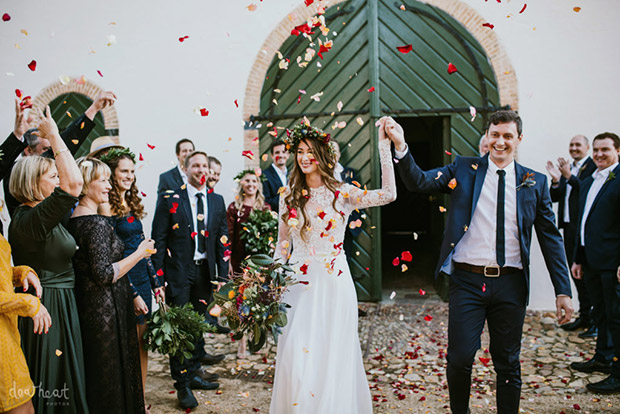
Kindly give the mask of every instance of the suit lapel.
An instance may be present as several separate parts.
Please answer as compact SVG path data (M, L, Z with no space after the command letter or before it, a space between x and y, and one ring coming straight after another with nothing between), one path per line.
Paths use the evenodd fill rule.
M184 183L180 173L178 167L175 167L172 171L173 179L174 177L175 182L178 186L179 187L183 186Z
M478 167L476 171L472 201L471 215L472 217L476 207L481 191L487 171L488 167L488 155L484 155L486 156L480 158L478 163ZM471 222L471 216L470 219Z
M611 183L611 180L607 179L606 180L594 200L588 216L591 214L601 197L609 187ZM620 172L620 165L619 165L613 170L613 174L617 176Z
M211 192L212 193L207 192L207 216L206 231L209 231L212 227L213 216L214 210L214 206L213 193Z
M528 187L522 186L521 188L516 190L516 204L517 222L520 234L521 232L521 222L522 214L521 209L524 204L524 198L526 194L526 191L523 191ZM527 173L524 167L519 164L515 162L515 186L518 187L524 179Z
M188 221L189 225L190 233L196 231L194 219L192 213L188 192L187 188L181 191L181 196L182 202L179 204L182 204L184 213ZM195 238L192 238L193 249L195 249Z

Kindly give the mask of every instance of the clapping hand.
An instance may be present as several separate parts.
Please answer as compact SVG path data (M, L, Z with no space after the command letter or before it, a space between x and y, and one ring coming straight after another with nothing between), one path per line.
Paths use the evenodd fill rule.
M551 161L547 161L546 166L547 172L551 175L552 179L552 183L557 184L560 180L560 178L562 174L558 167L554 165Z
M46 114L45 116L40 112L41 122L38 127L38 131L36 131L32 134L43 138L50 137L55 135L59 136L59 131L56 123L51 116L51 111L49 107L50 106L46 106Z
M561 173L567 180L570 178L571 174L571 166L569 161L562 157L558 158L558 166Z

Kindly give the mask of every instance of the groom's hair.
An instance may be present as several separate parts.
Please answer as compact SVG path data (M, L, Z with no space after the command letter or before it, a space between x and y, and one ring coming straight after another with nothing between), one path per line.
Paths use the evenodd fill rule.
M607 139L608 138L612 140L615 150L620 149L620 137L617 135L613 133L609 132L603 132L605 133L598 134L593 140L593 142L597 140Z
M496 125L504 123L509 123L514 122L517 127L518 136L521 136L522 132L522 121L518 114L514 111L510 110L500 110L495 112L490 116L486 129L487 131L491 125Z

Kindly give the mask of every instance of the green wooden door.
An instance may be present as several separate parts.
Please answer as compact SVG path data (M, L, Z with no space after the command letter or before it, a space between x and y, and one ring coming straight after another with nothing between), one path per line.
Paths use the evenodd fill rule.
M377 137L374 122L382 115L413 116L435 114L450 118L450 137L442 146L456 155L476 153L485 113L498 108L499 98L493 71L482 48L461 24L436 8L413 1L406 2L406 10L401 10L398 3L388 0L350 0L328 9L325 18L334 47L321 59L316 57L304 68L297 64L298 55L303 61L309 41L301 36L292 36L279 48L283 58L290 61L288 69L280 69L281 56L274 56L262 89L259 114L251 118L247 128L259 128L260 154L266 154L275 135L279 136L306 115L312 124L329 132L341 146L342 164L355 169L362 183L373 189L380 187L380 173L376 147ZM359 300L381 300L381 264L383 259L381 253L381 212L379 208L367 209L361 236L356 237L352 268ZM474 122L470 121L469 106L476 106L481 115ZM413 51L406 55L398 51L396 46L413 45ZM458 67L458 73L450 75L446 72L449 61ZM333 129L335 122L346 122L346 127ZM261 161L261 168L267 168L270 162ZM323 38L318 30L312 39ZM310 97L320 93L319 100ZM342 102L342 110L338 110L338 102Z
M52 117L56 122L60 131L65 129L82 114L91 105L93 101L85 95L73 92L60 95L50 102L49 106L52 113ZM94 119L95 125L89 135L76 154L76 158L87 155L90 151L91 142L99 136L110 135L117 135L118 131L105 131L103 115L99 111Z

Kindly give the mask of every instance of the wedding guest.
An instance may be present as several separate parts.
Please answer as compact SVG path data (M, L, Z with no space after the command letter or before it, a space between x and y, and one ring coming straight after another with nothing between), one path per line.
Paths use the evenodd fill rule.
M270 148L270 152L272 160L272 164L267 169L263 170L263 174L265 175L266 181L263 187L265 199L270 206L272 210L278 212L280 193L279 195L280 188L286 186L288 181L288 170L286 164L290 154L284 141L278 139L273 142Z
M76 251L75 241L62 223L77 202L83 185L83 178L72 155L60 135L47 107L47 115L41 123L37 133L49 141L56 160L36 155L25 157L16 163L11 177L10 191L21 204L16 210L9 226L9 239L13 247L13 260L16 265L29 265L38 274L44 291L42 302L48 310L54 323L48 335L42 336L33 333L33 320L20 319L20 331L25 358L30 368L31 378L43 393L50 393L50 398L40 398L40 392L36 393L32 401L36 412L55 413L88 413L86 397L82 340L80 332L80 325L74 292L75 275L71 259ZM59 395L52 391L65 389L65 393Z
M489 152L489 147L487 138L486 133L481 136L479 143L478 150L479 148L479 153L481 157L485 155Z
M620 393L620 214L620 179L616 177L620 174L619 156L620 150L620 138L615 133L605 132L596 136L593 141L593 158L598 169L591 176L580 183L579 203L575 258L572 271L574 277L585 281L593 306L594 319L599 331L594 356L585 362L572 362L571 368L585 373L599 372L610 374L604 380L586 385L588 390L603 394Z
M115 92L107 91L100 94L87 110L59 134L72 155L75 155L90 133L95 125L94 119L97 113L103 109L114 104L116 97ZM16 117L18 117L17 111L20 110L20 118L23 130L22 134L24 139L23 144L24 146L22 156L40 155L50 158L54 158L49 140L36 134L37 128L28 128L28 120L24 109L16 103ZM11 170L2 175L4 178L4 189L5 199L10 217L13 217L16 209L20 204L10 192L9 186Z
M27 266L11 266L11 247L4 237L0 235L0 352L1 356L0 363L0 412L8 412L16 414L31 414L35 412L31 399L36 393L36 389L30 376L29 370L20 345L20 336L18 330L18 316L32 318L33 324L33 333L39 335L48 333L52 323L50 316L45 306L41 304L39 299L42 294L41 286L32 269ZM20 288L27 291L31 285L35 289L36 296L24 293L14 293L14 288Z
M134 253L145 238L141 220L147 215L138 192L135 175L135 154L126 148L120 149L114 148L101 157L101 161L105 162L111 170L111 189L109 193L109 203L103 204L100 213L114 218L113 223L116 233L124 244L123 257L127 257ZM165 300L163 278L158 277L150 258L143 258L127 273L133 292L133 300L136 319L143 391L145 389L148 363L148 352L145 346L144 336L147 329L146 317L150 317L152 309L152 296L151 291L153 291L157 300Z
M159 198L164 193L168 191L175 191L184 185L187 185L187 176L184 169L184 161L187 156L195 150L193 142L190 139L184 138L176 142L175 149L178 164L170 170L165 172L160 175L157 193Z
M558 202L558 224L563 233L564 244L568 262L573 263L575 247L575 240L577 229L579 190L581 183L587 178L591 176L596 169L596 164L588 155L590 147L587 137L580 135L576 135L570 140L569 152L573 161L572 163L563 158L558 158L557 166L548 160L546 167L552 178L550 193L553 202ZM592 316L591 312L592 306L585 282L580 279L573 278L577 290L579 301L579 317L573 322L563 325L562 328L568 331L584 328L587 330L579 334L580 337L594 337L598 334L596 326L592 321Z
M206 310L208 305L213 299L213 281L215 281L216 267L222 281L228 271L228 265L225 260L225 241L227 237L226 218L226 210L222 196L206 189L206 177L208 173L208 155L201 151L194 151L185 158L184 169L187 175L188 186L174 188L171 193L162 194L158 199L152 226L152 234L158 251L153 257L153 263L156 269L162 269L166 283L166 300L169 304L179 306L191 303L196 311L204 315L207 320L212 321ZM191 358L187 358L182 362L177 356L170 356L170 367L177 391L177 397L182 408L189 409L196 407L198 403L193 394L192 389L215 389L219 387L210 373L206 378L202 378L201 363L214 364L223 360L225 355L210 355L204 351L204 337L196 340Z
M209 171L207 181L207 187L210 189L214 189L215 185L219 182L222 166L221 162L215 157L209 155Z
M91 413L145 413L142 386L132 293L127 273L143 259L149 257L154 250L153 240L143 240L133 254L123 258L124 245L115 233L110 218L98 214L98 206L109 201L111 171L106 164L96 159L81 158L78 163L84 182L78 205L75 209L67 227L77 243L78 249L72 259L76 276L75 290L83 343L87 401Z
M490 349L496 374L498 413L519 413L521 382L519 357L523 326L529 290L529 259L532 231L534 227L555 290L557 317L560 324L569 322L572 312L570 280L561 236L556 226L546 176L516 163L514 156L522 138L522 120L515 111L500 110L490 116L486 134L490 152L482 157L458 157L449 165L424 172L416 163L407 145L402 127L388 117L386 129L395 146L396 169L409 191L450 193L452 207L448 216L435 277L442 271L450 276L450 303L448 335L447 376L452 413L461 414L469 412L472 366L476 352L480 347L480 335L487 321L491 342Z

